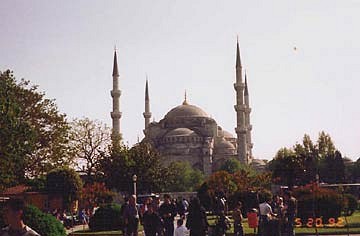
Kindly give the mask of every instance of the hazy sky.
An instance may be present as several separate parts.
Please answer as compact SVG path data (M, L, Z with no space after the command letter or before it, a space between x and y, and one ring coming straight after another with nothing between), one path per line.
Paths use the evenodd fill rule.
M360 96L358 92L360 85L360 1L309 1L304 0L294 1L254 1L216 1L172 0L154 1L120 0L94 1L2 0L0 4L0 70L13 69L17 78L25 78L40 86L40 90L46 93L47 97L55 99L60 111L67 114L70 119L85 117L99 120L110 125L112 77L113 49L117 45L120 77L122 118L121 122L123 137L130 145L137 141L137 136L143 137L144 120L143 115L145 78L148 73L151 110L156 120L160 120L172 108L182 103L185 89L187 90L189 103L200 107L214 118L218 124L235 135L235 93L233 86L235 79L235 55L237 34L239 38L242 63L247 72L251 108L251 121L253 128L254 155L258 158L271 159L280 147L290 147L301 140L305 133L310 134L313 140L317 139L318 133L323 130L331 135L336 146L343 154L355 160L360 157Z

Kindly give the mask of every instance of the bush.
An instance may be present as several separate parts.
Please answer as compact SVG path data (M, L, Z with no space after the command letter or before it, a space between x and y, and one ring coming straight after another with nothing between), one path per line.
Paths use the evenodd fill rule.
M121 213L120 209L121 209L120 205L116 204L107 204L97 209L93 217L90 218L89 226L91 231L113 230L117 230L121 229L121 224L122 220Z
M66 236L66 233L64 228L60 221L59 221L53 216L49 214L44 213L34 206L30 205L27 205L24 214L24 223L33 229L38 233L43 236Z
M341 210L343 205L342 196L336 192L332 190L328 189L320 188L315 185L310 185L302 187L295 189L294 194L298 201L298 217L303 219L312 218L314 213L316 217L323 217L323 220L327 220L330 218L338 218L341 214Z
M350 194L345 194L344 196L346 204L345 204L344 208L346 215L350 216L351 215L354 213L358 206L357 199L354 195Z

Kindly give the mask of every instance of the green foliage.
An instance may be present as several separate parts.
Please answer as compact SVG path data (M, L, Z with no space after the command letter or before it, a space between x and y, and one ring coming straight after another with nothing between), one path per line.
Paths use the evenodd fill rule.
M295 185L304 185L316 181L316 176L319 175L321 182L332 183L336 183L343 182L345 177L345 167L343 159L340 152L336 150L330 136L322 131L319 135L317 142L314 145L309 136L305 134L303 139L302 144L297 143L291 148L283 148L279 150L273 160L269 164L269 168L273 174L272 178L274 183L288 186L291 188Z
M59 221L53 216L49 214L46 214L42 212L37 208L33 206L30 205L26 207L24 214L24 221L26 225L27 225L43 236L64 236L67 234L66 233L63 226L60 221Z
M82 181L77 173L73 169L67 168L59 168L61 169L56 169L48 173L46 177L46 188L49 194L61 195L63 197L63 201L66 208L68 208L73 200L79 200L82 188Z
M204 176L202 172L198 170L192 168L188 162L172 162L168 168L170 174L169 175L166 191L173 192L178 192L193 191L199 187L203 181L204 180Z
M241 165L240 161L235 158L229 158L231 159L227 159L220 167L220 170L225 171L226 171L231 174L235 173L236 172L241 170L242 169L242 165Z
M168 168L164 167L161 161L161 158L158 152L148 143L140 143L129 149L128 147L122 146L113 148L109 156L107 156L101 160L101 170L103 174L103 180L109 188L114 188L120 191L133 192L133 183L132 178L134 174L137 175L137 189L138 193L145 192L145 193L154 192L160 192L164 190L168 183L168 179L169 173Z
M358 202L356 196L355 196L351 194L344 194L345 202L344 210L346 214L346 215L350 216L351 215L357 210L358 206Z
M317 184L311 184L298 188L294 190L294 194L297 199L298 203L298 217L303 218L301 219L306 219L310 217L318 217L323 217L323 221L327 221L330 217L336 218L341 215L341 210L343 207L343 200L341 195L334 191L329 189L320 188L315 185Z
M121 229L121 225L122 219L120 208L121 209L120 205L116 204L108 204L103 206L102 206L98 209L96 211L93 217L90 218L89 227L91 231L112 230L117 230Z
M68 141L67 131L68 127L64 114L60 114L53 100L46 99L44 93L38 92L36 86L30 86L30 82L23 80L17 82L12 72L8 70L4 72L0 72L0 154L1 158L0 163L0 187L7 187L22 183L24 183L25 176L37 176L45 173L55 167L61 166L69 162L70 158L67 151L66 145Z
M359 181L360 179L360 158L358 158L349 168L349 179L350 181L355 183Z
M23 108L17 98L17 94L18 86L12 73L8 70L4 72L0 72L0 158L0 190L23 182L25 178L25 168L27 164L26 157L31 154L35 147L35 133L30 124L26 120L22 119L22 110Z

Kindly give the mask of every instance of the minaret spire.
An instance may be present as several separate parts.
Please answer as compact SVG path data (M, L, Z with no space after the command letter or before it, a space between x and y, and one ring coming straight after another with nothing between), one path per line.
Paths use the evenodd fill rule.
M240 162L247 164L248 162L248 157L246 136L245 113L246 104L245 106L244 102L244 93L245 85L242 78L242 68L240 56L239 41L237 40L236 63L236 81L234 85L234 88L236 92L236 105L234 106L236 113L237 126L236 126L235 130L237 134L237 155Z
M237 37L237 45L236 60L236 67L240 67L241 68L242 67L241 62L240 55L239 42Z
M251 136L252 126L250 122L250 117L251 109L249 103L249 97L247 79L247 75L245 70L245 89L244 93L245 105L245 119L246 137L247 148L249 160L250 162L253 157L252 152L253 145Z
M120 102L121 90L119 90L119 76L117 58L117 52L115 47L114 53L113 74L112 72L113 82L113 88L111 92L111 95L113 103L113 111L109 114L111 114L112 122L112 139L113 145L119 145L122 138L121 136L120 129L120 119L122 115L120 111Z
M150 122L151 115L152 115L150 111L150 102L148 88L148 79L146 74L146 78L145 93L145 113L144 111L143 115L145 119L145 131L148 127Z
M245 71L245 87L244 96L248 96L249 94L248 93L247 78L246 69ZM246 101L246 98L245 99Z

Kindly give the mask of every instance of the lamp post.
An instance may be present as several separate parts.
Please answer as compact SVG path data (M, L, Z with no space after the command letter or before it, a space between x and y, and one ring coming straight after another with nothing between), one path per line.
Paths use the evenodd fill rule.
M136 195L137 190L136 192L136 186L137 176L135 173L132 178L133 182L133 187L135 197Z

